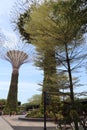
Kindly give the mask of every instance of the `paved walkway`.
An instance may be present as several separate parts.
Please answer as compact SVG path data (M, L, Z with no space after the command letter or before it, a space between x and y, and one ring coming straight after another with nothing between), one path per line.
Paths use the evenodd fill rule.
M4 121L5 119L7 123L8 122L11 126L38 126L43 127L44 123L44 122L30 121L23 120L19 120L18 118L24 116L22 115L14 115L16 116L11 115L13 116L5 115L3 117ZM48 122L46 123L48 127L56 127L56 124L52 122Z
M30 128L32 130L34 129L35 130L36 127L38 130L43 130L44 123L42 122L28 121L21 120L17 119L22 115L18 115L12 116L14 115L10 116L8 115L4 115L0 117L0 130L13 130L17 127L21 128L22 129L24 127L29 129ZM52 122L48 122L46 123L47 129L48 130L55 130L56 128L56 124Z
M13 130L13 128L4 120L2 116L0 116L0 130Z
M21 116L20 115L12 116L6 115L2 115L4 116L0 116L0 130L26 130L24 129L29 130L43 130L43 124L44 126L43 122L41 122L27 121L17 119ZM52 122L48 122L46 123L47 129L48 130L56 130L56 124L55 124ZM79 130L83 130L82 126L81 128L80 126Z

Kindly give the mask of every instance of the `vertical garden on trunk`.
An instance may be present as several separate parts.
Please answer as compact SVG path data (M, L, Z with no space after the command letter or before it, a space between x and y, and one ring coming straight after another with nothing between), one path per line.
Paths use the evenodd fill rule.
M29 45L29 44L22 43L22 44L20 47L18 42L18 45L17 42L15 46L13 42L13 47L10 48L10 46L6 45L1 48L2 53L1 58L5 60L6 60L11 63L12 67L12 71L10 85L8 94L7 98L7 102L4 110L5 112L16 111L17 111L18 105L18 84L19 70L21 66L21 65L25 64L25 63L30 61L29 57L30 59L29 54L31 49Z

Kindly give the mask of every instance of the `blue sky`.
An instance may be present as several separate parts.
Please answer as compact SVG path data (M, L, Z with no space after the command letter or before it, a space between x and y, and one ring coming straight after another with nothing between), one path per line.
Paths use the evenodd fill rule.
M32 97L32 95L42 93L39 90L39 88L42 88L37 84L40 83L41 83L43 78L43 72L41 71L30 63L28 63L23 65L22 65L19 71L19 75L18 92L18 100L22 102L23 103L27 102L28 99ZM12 26L10 20L11 19L10 16L10 12L12 9L15 1L18 1L16 0L4 0L0 1L0 28L3 33L12 40L16 40L16 35L14 31L13 33ZM0 59L0 99L4 98L6 99L7 97L10 83L12 70L11 64L7 61Z

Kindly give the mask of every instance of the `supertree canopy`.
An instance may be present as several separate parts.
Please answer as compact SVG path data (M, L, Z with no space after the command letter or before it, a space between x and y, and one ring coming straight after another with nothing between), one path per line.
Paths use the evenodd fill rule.
M17 50L9 50L7 53L7 60L12 64L13 70L14 71L18 71L19 67L23 64L24 64L24 63L28 58L28 54L25 53L25 52Z
M30 61L30 59L31 51L30 51L32 47L28 44L26 43L22 44L24 43L19 43L21 44L13 44L13 47L12 45L10 46L7 45L9 44L5 44L3 48L2 47L2 52L1 57L10 62L12 66L12 72L10 85L7 99L7 103L5 109L6 112L15 111L17 111L18 102L17 97L18 93L17 95L18 91L18 83L19 69L21 65L25 63Z

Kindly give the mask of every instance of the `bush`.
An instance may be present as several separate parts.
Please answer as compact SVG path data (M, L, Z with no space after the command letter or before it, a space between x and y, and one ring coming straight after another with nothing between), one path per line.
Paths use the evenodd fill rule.
M26 116L26 117L37 118L42 118L43 116L43 115L38 109L34 109L30 111L28 111L28 112Z

